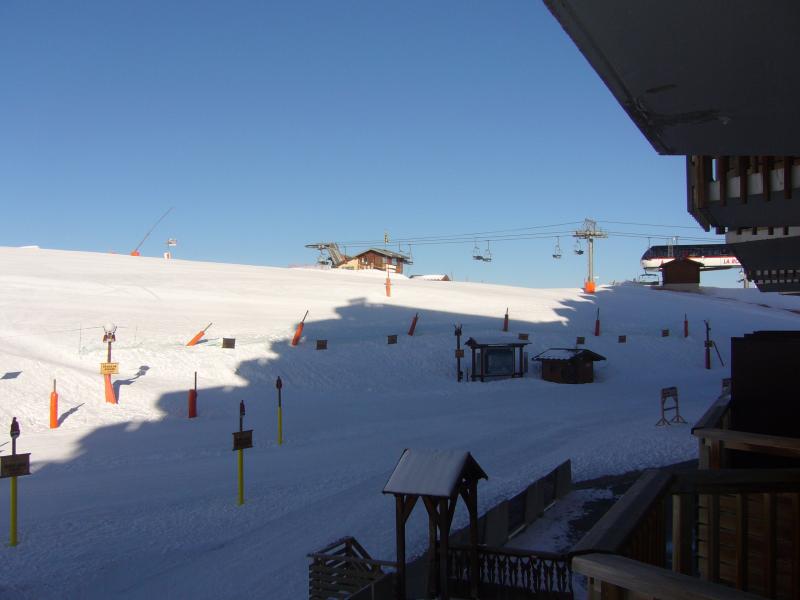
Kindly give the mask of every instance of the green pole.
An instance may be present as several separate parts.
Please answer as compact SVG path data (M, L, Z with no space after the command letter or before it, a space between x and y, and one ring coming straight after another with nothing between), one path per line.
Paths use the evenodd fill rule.
M243 460L243 450L239 448L238 453L238 505L244 505L244 483Z
M17 477L15 476L11 478L11 493L10 516L10 546L14 547L18 544L17 529Z

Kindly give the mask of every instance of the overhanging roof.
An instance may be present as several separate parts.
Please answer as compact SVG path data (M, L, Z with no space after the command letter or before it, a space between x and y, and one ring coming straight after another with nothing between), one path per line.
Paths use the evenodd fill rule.
M800 155L800 79L797 64L800 48L800 3L795 0L754 1L750 0L543 0L624 109L659 153L685 155Z
M475 480L488 477L469 452L450 450L435 450L405 449L383 491L390 494L406 494L450 498L457 492L461 479Z

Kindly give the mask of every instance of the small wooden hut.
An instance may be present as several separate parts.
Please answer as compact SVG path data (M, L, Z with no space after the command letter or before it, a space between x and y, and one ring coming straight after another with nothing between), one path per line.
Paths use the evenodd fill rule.
M593 363L606 358L586 348L551 348L536 356L531 360L541 362L542 368L542 379L550 382L576 384L593 382Z
M382 493L395 495L396 504L396 527L398 598L406 598L405 525L417 501L421 498L429 516L429 584L431 597L438 595L441 600L450 599L448 587L448 557L449 535L456 504L459 496L463 498L469 512L470 542L470 581L472 597L477 598L478 570L478 518L477 485L479 480L489 478L469 452L448 450L420 450L406 449L402 454Z
M479 380L483 382L488 378L503 377L523 377L525 365L524 349L530 342L526 341L510 340L488 343L481 343L470 337L464 344L472 350L472 364L471 377L472 381Z
M663 264L660 268L662 275L662 285L692 285L696 286L700 284L700 272L702 265L700 262L692 260L688 258L680 258Z

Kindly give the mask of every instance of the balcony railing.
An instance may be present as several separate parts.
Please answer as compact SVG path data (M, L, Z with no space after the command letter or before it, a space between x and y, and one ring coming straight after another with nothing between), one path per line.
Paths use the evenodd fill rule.
M800 469L728 469L678 472L647 471L574 548L573 570L589 577L590 598L749 598L756 594L763 597L793 599L800 598Z

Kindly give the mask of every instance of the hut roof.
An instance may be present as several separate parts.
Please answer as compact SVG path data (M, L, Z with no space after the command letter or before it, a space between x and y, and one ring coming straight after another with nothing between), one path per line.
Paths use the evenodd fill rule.
M369 249L360 253L356 255L356 258L361 256L370 252L382 255L391 258L396 258L405 261L409 261L409 256L401 253L379 248L369 248Z
M551 348L532 358L533 361L552 360L562 360L567 361L575 358L586 359L593 361L606 360L606 358L588 349L564 348Z
M399 494L408 494L438 497L452 497L457 491L462 478L473 480L489 478L468 451L440 450L406 449L401 456L382 493Z
M509 347L507 346L520 347L531 343L527 341L520 341L516 339L494 340L479 342L471 337L465 342L465 345L471 348L484 347Z

